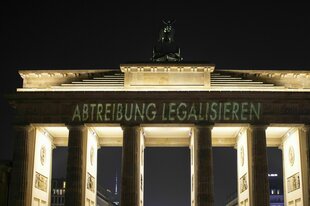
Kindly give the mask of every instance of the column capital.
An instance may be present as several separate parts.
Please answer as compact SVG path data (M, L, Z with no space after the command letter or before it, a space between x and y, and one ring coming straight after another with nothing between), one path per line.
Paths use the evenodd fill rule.
M141 128L140 125L141 124L122 124L120 125L123 131L124 130L127 128L133 128L137 129Z
M13 125L13 128L18 131L22 130L26 130L30 131L36 128L32 125L30 124L20 124L18 125Z
M208 128L212 130L214 126L214 124L206 122L199 122L194 124L196 125L194 127L197 129Z
M302 131L303 130L306 132L310 132L310 124L306 124L302 127Z
M87 128L85 124L66 124L66 127L70 130L82 130L83 131Z
M262 129L266 130L268 128L269 124L250 124L249 127L251 129Z

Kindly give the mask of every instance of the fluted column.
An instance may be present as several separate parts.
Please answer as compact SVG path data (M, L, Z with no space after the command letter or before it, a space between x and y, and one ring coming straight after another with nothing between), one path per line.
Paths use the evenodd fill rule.
M306 141L307 146L306 147L307 155L306 153L307 157L307 171L308 185L307 183L308 189L308 203L310 203L310 125L306 125L305 127Z
M263 206L261 205L268 206L269 204L269 191L268 170L268 166L266 144L266 131L267 125L251 125L252 139L251 151L252 157L252 177L250 181L252 180L252 194L252 205L255 206Z
M34 155L35 141L35 130L32 126L26 125L28 126L15 126L15 144L13 160L13 168L11 176L10 192L9 199L9 206L30 206L31 204L32 189L33 177Z
M66 187L65 202L66 206L81 206L85 205L85 186L86 154L86 146L87 130L84 125L73 125L68 126L69 131L68 150L67 173L66 183Z
M141 154L141 143L140 126L123 126L123 141L122 164L122 177L121 200L121 206L138 206L143 204L140 201L140 184L141 173L140 169L141 159L140 160Z
M211 131L212 131L213 125L196 125L194 133L194 154L195 168L194 172L195 180L196 185L194 186L195 190L195 200L196 206L212 206L214 202L213 174L213 163Z

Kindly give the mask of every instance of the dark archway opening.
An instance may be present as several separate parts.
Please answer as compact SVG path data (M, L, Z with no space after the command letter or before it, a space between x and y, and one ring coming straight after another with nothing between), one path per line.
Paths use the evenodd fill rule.
M231 147L213 147L213 162L214 184L214 206L221 206L226 205L226 203L231 201L235 198L237 198L237 150Z
M283 181L283 169L282 154L282 150L276 147L268 147L267 149L268 163L268 174L270 193L270 201L271 205L284 205Z
M52 152L52 178L51 193L51 197L50 201L52 206L55 205L64 205L65 203L66 176L67 170L68 147L56 147Z
M190 206L190 188L191 181L190 178L190 148L160 148L145 148L145 157L144 162L145 168L144 173L145 179L144 202L145 202L144 206Z
M121 181L121 171L122 151L122 147L102 147L98 150L97 175L97 205L104 205L114 203L118 205L120 201Z

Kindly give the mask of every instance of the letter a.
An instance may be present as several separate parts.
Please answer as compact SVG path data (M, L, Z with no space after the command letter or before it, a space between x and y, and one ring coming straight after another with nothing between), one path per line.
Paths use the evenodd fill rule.
M81 121L81 117L79 108L78 103L75 108L74 113L72 119L73 122L75 119L76 118L78 118L78 121Z

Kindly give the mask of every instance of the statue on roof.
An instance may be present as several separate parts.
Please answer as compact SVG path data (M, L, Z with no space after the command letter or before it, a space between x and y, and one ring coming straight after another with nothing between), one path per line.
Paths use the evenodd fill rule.
M176 44L174 40L174 37L175 31L172 25L176 21L172 21L168 20L169 21L163 21L165 27L160 30L159 37L158 41L153 49L153 52L152 61L156 62L175 61L173 62L179 61L183 60L182 59L180 55L180 49Z
M159 40L157 41L165 42L165 41L170 43L174 41L174 35L175 31L173 27L172 29L172 24L176 21L172 21L172 23L169 19L166 23L166 21L163 21L163 22L166 26L160 30L159 36Z

